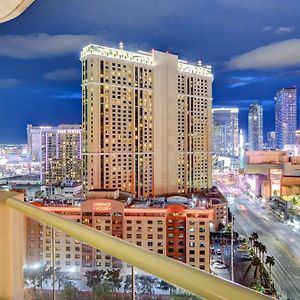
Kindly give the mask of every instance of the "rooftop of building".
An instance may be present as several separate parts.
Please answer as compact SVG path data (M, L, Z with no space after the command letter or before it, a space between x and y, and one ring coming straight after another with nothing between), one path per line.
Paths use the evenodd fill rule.
M161 195L156 197L138 198L129 198L125 199L122 194L123 192L116 189L96 190L91 191L92 193L86 200L80 201L80 199L73 200L67 199L43 199L32 201L32 204L41 206L66 207L72 208L73 207L77 207L83 202L92 200L111 201L111 200L125 203L125 208L132 208L147 209L149 208L164 209L171 205L180 205L186 209L208 209L214 206L227 203L226 199L216 187L209 189L205 189L198 192L181 194L177 193L165 195ZM121 197L116 199L114 196L116 194ZM104 193L114 193L111 196Z
M68 181L60 182L54 182L50 184L46 184L43 186L48 187L50 187L55 188L53 187L68 188L73 188L77 187L82 186L82 183L81 182L77 182L72 180L66 180Z
M7 180L8 182L13 181L25 181L23 182L30 181L35 181L39 182L40 180L40 174L27 174L25 175L18 175L10 177L5 178L1 178L1 181L3 181Z
M203 189L203 190L191 193L176 193L161 195L155 197L141 198L135 198L127 207L146 208L150 207L157 208L164 208L171 204L180 204L190 209L208 208L216 205L228 203L226 199L216 187L209 189Z
M239 108L235 107L220 107L216 108L212 108L212 112L214 113L215 112L225 112L229 111L231 113L237 113L239 112Z
M81 55L81 59L89 55L95 55L108 57L121 60L130 61L137 63L149 65L154 67L154 62L153 55L155 51L163 53L163 52L152 49L152 52L140 51L133 52L124 49L124 44L120 42L119 44L119 48L113 48L94 44L90 44L83 48ZM206 76L213 77L212 72L211 66L207 65L203 66L201 61L198 61L198 65L193 65L184 60L178 59L178 70L182 72L192 73L194 74ZM166 52L167 53L171 54L172 53Z

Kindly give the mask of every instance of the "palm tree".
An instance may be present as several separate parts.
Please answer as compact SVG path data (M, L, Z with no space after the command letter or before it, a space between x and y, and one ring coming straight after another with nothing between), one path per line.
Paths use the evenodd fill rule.
M261 267L261 263L260 259L256 256L255 255L252 259L252 265L255 267L254 278L256 281L258 277L258 275L260 272Z
M248 239L248 240L250 244L251 249L252 247L253 239L251 235Z
M253 232L251 236L253 237L251 238L255 241L258 240L259 236L258 238L258 233L254 232Z
M264 254L267 253L267 249L265 245L261 243L260 244L258 250L259 248L259 250L261 262L264 263Z
M253 244L253 247L255 251L255 254L257 254L257 250L258 250L261 243L259 241L255 240Z
M272 268L275 264L275 258L272 256L267 256L266 259L266 264L270 265L269 266L269 272L270 278L272 281Z

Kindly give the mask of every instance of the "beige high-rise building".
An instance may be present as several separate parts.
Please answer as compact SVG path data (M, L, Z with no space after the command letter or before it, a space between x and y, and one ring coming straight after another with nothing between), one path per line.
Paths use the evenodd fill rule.
M178 59L177 55L157 51L147 52L133 52L125 51L121 42L119 49L105 47L98 45L87 45L81 53L82 69L83 111L83 143L84 181L87 190L98 189L112 189L117 188L134 193L139 196L157 195L167 193L188 192L211 186L211 128L212 88L213 75L209 66L191 65L185 61Z
M41 181L46 185L64 181L69 181L82 182L82 131L80 125L71 125L63 124L58 126L51 126L47 127L43 126L37 126L27 125L28 142L28 146L32 159L41 163Z

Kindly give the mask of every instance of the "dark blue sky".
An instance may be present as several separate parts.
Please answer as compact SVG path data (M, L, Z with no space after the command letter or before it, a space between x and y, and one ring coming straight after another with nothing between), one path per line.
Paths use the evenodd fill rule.
M254 100L264 106L264 118L265 132L274 128L274 96L280 88L295 85L300 87L300 0L147 0L36 0L34 4L22 15L16 19L0 25L0 97L1 101L0 136L0 143L26 142L26 124L42 125L81 122L81 98L79 54L81 47L91 42L117 47L118 41L124 41L126 49L133 50L139 49L148 51L153 48L163 51L170 51L191 62L201 60L206 64L212 65L215 77L213 94L215 106L236 106L241 109L240 118L240 127L247 128L247 108Z

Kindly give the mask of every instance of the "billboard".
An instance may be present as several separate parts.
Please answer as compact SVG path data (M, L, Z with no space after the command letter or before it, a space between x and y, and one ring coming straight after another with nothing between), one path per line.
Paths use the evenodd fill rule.
M282 170L280 169L270 169L270 180L271 196L280 196L281 194L281 188L282 174Z

